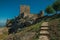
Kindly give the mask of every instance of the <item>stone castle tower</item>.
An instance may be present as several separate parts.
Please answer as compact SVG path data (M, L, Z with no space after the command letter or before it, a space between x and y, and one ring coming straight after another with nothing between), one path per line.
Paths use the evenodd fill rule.
M22 5L20 7L20 15L23 14L23 17L29 16L30 12L30 6Z
M31 14L30 11L30 6L22 5L20 7L20 14L22 18L23 16L23 18L27 17L31 18L32 16L33 19L37 19L39 17L43 17L44 15L44 11L41 11L38 16L38 14Z

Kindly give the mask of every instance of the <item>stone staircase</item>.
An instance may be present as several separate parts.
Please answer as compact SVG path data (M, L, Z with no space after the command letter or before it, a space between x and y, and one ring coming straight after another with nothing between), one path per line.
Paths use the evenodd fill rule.
M38 40L50 40L49 33L49 31L48 22L43 22L40 29L40 35Z

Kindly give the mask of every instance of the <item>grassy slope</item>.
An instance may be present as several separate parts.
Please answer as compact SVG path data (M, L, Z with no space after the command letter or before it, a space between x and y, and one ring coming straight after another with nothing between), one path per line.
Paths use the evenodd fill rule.
M19 39L20 40L21 37L21 40L24 40L25 37L25 40L28 38L28 40L38 40L39 33L40 31L39 32L40 28L40 27L43 21L40 22L35 24L28 27L23 28L21 31L16 33L17 34L11 34L14 36L10 36L13 37L14 37L15 40ZM10 39L10 38L9 36L6 38ZM23 37L24 37L24 38L23 39ZM12 40L13 38L11 39Z
M41 21L41 22L35 24L28 27L23 28L20 32L17 32L16 34L13 35L15 38L17 36L23 37L25 35L29 32L30 33L30 32L34 32L35 34L34 37L32 37L33 38L33 40L38 40L38 36L39 36L39 30L40 30L41 25L44 21ZM6 36L8 36L6 32L1 35L0 35L0 40L2 40L7 37ZM55 19L51 19L51 20L49 20L49 22L55 20ZM60 20L60 18L56 18L57 20ZM17 35L15 36L15 35ZM29 36L29 35L28 35ZM32 40L32 39L31 39Z
M58 21L58 23L57 27L55 27L57 28L57 32L60 37L60 16L55 17L54 15L52 18L48 18L47 21L49 22L49 26L51 23L52 25L57 24L57 23L54 22ZM57 36L52 33L52 35L51 40L57 40L56 37ZM54 26L52 29L54 30L55 29ZM44 21L46 21L45 19ZM53 30L52 32L54 32Z
M34 25L27 27L21 30L23 31L20 32L16 34L18 35L19 34L21 36L25 35L27 32L35 32L36 33L33 38L33 40L37 40L38 39L40 27L43 21L40 22ZM32 39L31 38L31 40L32 40Z
M16 37L15 35L19 36L21 37L25 35L28 33L28 34L33 32L35 35L32 35L35 36L31 40L33 39L33 40L36 40L38 37L37 37L39 34L38 34L39 33L39 29L40 29L41 24L43 21L40 22L35 24L28 27L23 28L21 31L16 33L16 34L12 34L14 37ZM7 31L4 32L4 31L2 35L0 35L0 40L2 40L5 39L7 37L8 38L9 37ZM29 33L28 33L29 32Z
M17 35L21 37L25 35L29 32L35 32L35 34L33 38L33 40L38 40L39 32L41 25L44 21L42 21L40 22L35 24L28 27L23 28L20 32L18 32L12 36L14 36ZM0 40L2 40L7 36L8 36L6 32L1 35L0 36ZM49 20L49 22L54 20L56 19L51 19L53 20ZM55 18L59 20L60 20L60 18Z

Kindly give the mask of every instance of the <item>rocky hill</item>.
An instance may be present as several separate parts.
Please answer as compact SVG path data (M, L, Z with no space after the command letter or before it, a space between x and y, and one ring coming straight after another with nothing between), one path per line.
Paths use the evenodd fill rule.
M6 40L17 40L18 39L18 40L36 40L39 39L39 36L40 35L39 32L40 32L40 28L42 23L45 21L49 22L49 26L51 26L50 28L51 28L50 31L51 31L51 34L50 37L51 37L51 40L53 39L58 39L58 38L56 38L57 37L57 34L59 35L60 32L58 32L58 29L55 30L54 28L55 28L55 26L54 26L54 22L56 22L56 28L59 28L59 27L57 27L57 26L60 26L58 25L60 23L56 21L60 21L60 14L54 15L53 16L44 16L45 17L39 18L36 20L36 22L33 21L33 24L30 25L24 26L23 27L19 27L17 25L18 29L16 30L16 33L14 31L11 34L8 35L8 37L6 38ZM56 31L57 34L53 33L52 32ZM9 28L16 28L16 27L9 27ZM52 22L53 20L54 22ZM21 25L25 23L23 23ZM20 21L23 22L23 21ZM52 31L52 30L54 30ZM52 23L53 23L53 24ZM58 23L58 24L57 24ZM15 25L16 26L16 25ZM53 27L52 26L53 26ZM51 27L52 27L52 28ZM56 30L57 30L57 31ZM53 34L54 34L54 35ZM53 36L52 35L53 35ZM53 37L54 36L54 37Z

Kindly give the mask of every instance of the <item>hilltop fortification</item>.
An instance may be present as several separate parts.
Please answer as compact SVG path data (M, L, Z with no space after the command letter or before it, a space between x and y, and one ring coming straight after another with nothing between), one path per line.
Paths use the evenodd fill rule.
M35 14L36 13L32 14L34 13L30 13L30 6L22 5L20 7L20 14L16 17L12 19L8 19L6 25L6 27L10 28L8 30L9 34L15 32L17 32L18 29L20 28L20 29L34 24L38 22L39 20L40 22L39 18L42 18L44 15L44 11L42 11L38 14L39 13Z
M20 16L24 18L24 17L28 17L34 19L34 20L40 17L43 17L44 15L44 11L42 11L38 14L39 13L36 14L30 13L30 6L22 5L20 7Z

